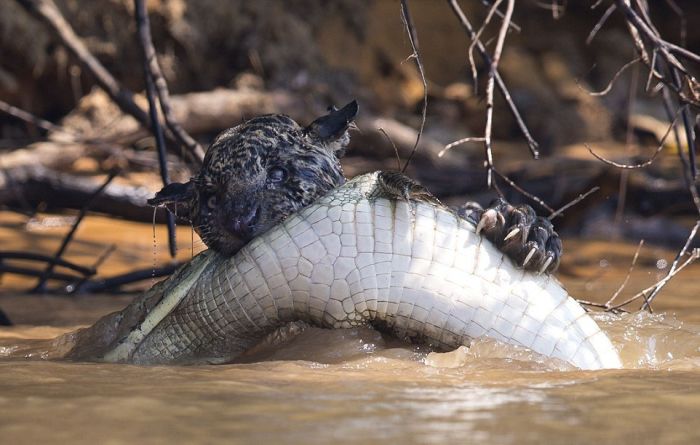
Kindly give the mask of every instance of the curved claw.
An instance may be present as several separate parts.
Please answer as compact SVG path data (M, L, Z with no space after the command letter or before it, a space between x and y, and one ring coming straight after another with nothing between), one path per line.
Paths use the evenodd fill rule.
M476 233L479 234L484 228L491 227L495 227L499 219L502 220L503 216L499 214L496 210L492 209L487 209L489 210L484 211L477 225L476 229Z
M552 273L557 269L562 252L561 240L548 219L537 216L534 210L529 206L524 204L513 206L500 197L491 202L487 208L483 209L478 203L468 202L457 210L459 216L475 225L476 233L492 242L498 249L525 269L539 274Z
M549 255L543 264L540 268L538 272L538 274L542 274L543 273L547 270L549 266L552 262L553 261L553 257L550 256Z
M522 267L526 267L527 265L534 256L537 251L537 247L533 247L529 252L525 258L523 262Z
M521 231L522 230L518 227L516 227L508 233L504 239L504 242L518 235Z

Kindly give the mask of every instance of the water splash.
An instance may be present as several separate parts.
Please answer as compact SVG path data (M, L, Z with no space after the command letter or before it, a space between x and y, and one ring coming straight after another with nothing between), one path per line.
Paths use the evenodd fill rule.
M423 372L430 373L432 369L442 372L453 370L458 373L500 370L522 372L575 371L573 367L559 360L546 357L524 348L485 338L474 340L468 348L464 346L450 352L436 352L424 346L408 345L367 327L336 330L329 330L311 327L304 323L292 323L272 333L236 363L292 361L306 362L308 366L331 365L355 369L411 369L426 368ZM620 352L625 368L655 370L700 370L700 324L679 321L673 314L639 312L630 314L591 313L599 325L608 335ZM59 335L66 332L65 328L19 326L5 329L0 337L0 360L38 360L58 358L69 349L71 334Z
M597 313L593 315L602 329L606 331L619 351L625 367L640 369L667 369L671 370L694 369L700 367L700 325L693 323L680 321L674 314L666 313L653 314L646 312L637 312L628 314Z

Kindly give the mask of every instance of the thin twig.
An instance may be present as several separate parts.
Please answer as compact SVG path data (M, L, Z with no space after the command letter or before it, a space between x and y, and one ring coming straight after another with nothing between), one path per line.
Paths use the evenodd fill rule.
M401 171L401 161L399 152L397 147L394 142L388 134L383 128L379 127L378 129L385 137L392 146L394 150L396 158L397 164L397 171Z
M522 31L521 27L517 24L512 21L509 25L509 27L518 33ZM490 7L492 4L492 2L488 0L481 0L481 3L486 6ZM496 14L498 17L502 19L504 15L500 10L496 10Z
M696 149L694 129L694 124L690 116L690 111L687 104L681 106L681 114L686 135L686 136L690 173L693 180L698 180L698 172L696 158ZM678 86L680 84L680 80L678 72L674 70L674 80ZM682 150L682 146L678 146L678 151Z
M486 29L498 7L503 0L496 0L491 6L486 17L481 26L476 33L468 49L468 54L469 64L471 68L474 87L474 92L478 92L478 77L475 60L474 59L474 49L480 40L482 34Z
M93 270L97 270L104 262L105 260L111 256L113 252L115 252L117 247L116 244L110 244L104 252L99 256L98 257L91 267L92 267Z
M643 238L639 243L625 278L614 294L610 298L605 304L605 308L610 308L613 302L615 301L627 284L633 271L637 261L639 254L644 243Z
M636 169L643 168L653 163L665 146L666 140L676 124L679 113L677 113L674 119L663 136L653 155L645 161L635 164L622 164L603 157L594 152L592 148L585 142L584 145L594 157L606 164L622 169Z
M590 45L592 41L610 16L614 12L616 8L614 4L609 6L600 19L593 28L589 34L586 40L586 45Z
M700 228L700 220L698 220L689 235L683 247L677 255L667 275L669 277L676 273L679 268L678 264L681 258L687 254L693 241L695 238L697 233ZM665 280L654 287L652 292L642 309L647 308L656 297L668 280Z
M641 298L645 299L645 303L641 309L646 309L651 310L650 302L650 296L647 296L656 289L661 289L674 277L684 269L695 261L700 257L700 250L695 249L687 260L673 271L666 275L663 279L641 291L628 299L608 309L611 311L621 308Z
M612 89L615 83L623 72L629 67L637 63L642 60L640 58L636 58L622 66L615 74L608 84L603 90L599 91L590 91L584 88L577 79L576 83L579 88L585 91L592 96L604 96L608 94Z
M678 148L677 153L682 168L681 168L685 184L691 196L699 217L700 215L700 195L698 192L695 182L691 176L691 171L683 152L680 148L681 146L680 134L676 125L672 126L675 143ZM669 88L663 88L662 93L664 109L669 120L673 117L673 107L675 106L671 97L671 93Z
M528 192L516 184L514 181L504 174L500 172L495 168L493 168L493 173L499 177L507 183L513 188L545 209L551 213L555 212L555 209L548 205L540 198L533 194ZM494 187L496 184L494 181Z
M23 121L31 124L48 131L54 131L64 133L72 136L76 136L76 134L62 127L40 118L26 111L0 100L0 110Z
M700 101L683 91L683 82L677 81L676 75L680 77L678 70L682 73L689 85L693 85L698 89L698 81L690 75L688 71L674 55L674 54L696 63L700 63L700 56L665 40L661 38L646 14L645 8L640 8L642 16L632 7L630 0L615 0L616 8L623 13L627 21L628 28L640 56L646 65L653 69L645 42L646 41L652 50L657 51L667 65L671 73L670 77L663 76L660 80L665 84L673 89L683 102L700 106Z
M550 221L559 216L566 210L571 207L577 204L586 198L593 193L599 190L600 188L599 186L595 186L583 194L579 194L579 196L549 215L548 218Z
M101 254L100 254L92 266L92 269L96 271L103 263L116 249L116 244L112 244ZM76 282L66 285L65 290L69 293L73 293L81 286L91 278L86 276L80 280Z
M418 147L425 126L427 115L428 93L428 87L423 65L419 52L417 35L412 21L408 7L407 0L401 0L401 14L403 23L406 29L413 52L411 56L415 61L423 86L423 102L420 127L412 150L401 171L405 172L408 166L412 160Z
M647 81L645 85L645 92L649 93L652 91L651 88L652 81L654 78L661 79L661 74L655 71L656 61L658 51L654 50L652 54L651 62L649 68L649 72L647 77Z
M602 309L608 312L615 313L615 314L620 313L626 313L629 311L619 308L612 309L607 307L602 303L595 302L587 300L581 299L576 299L577 302L582 305L594 307ZM586 307L583 309L587 311Z
M492 129L494 100L493 100L495 80L497 70L508 29L508 24L512 17L514 6L514 0L508 0L502 25L499 31L487 78L486 95L486 120L484 132L484 140L485 161L487 172L487 184L490 189L492 180L493 161L492 146Z
M463 138L455 141L448 144L438 153L438 157L442 157L449 150L454 147L465 143L472 142L484 142L486 138L480 137L466 137L468 138Z

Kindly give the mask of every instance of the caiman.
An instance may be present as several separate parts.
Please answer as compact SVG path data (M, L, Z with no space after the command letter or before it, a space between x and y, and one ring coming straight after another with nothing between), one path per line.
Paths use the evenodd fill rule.
M552 275L523 269L510 256L478 232L479 222L464 218L444 205L400 173L377 172L357 177L336 188L253 239L232 256L211 250L201 253L166 280L158 284L120 312L106 316L91 327L77 332L68 358L142 364L182 364L225 363L235 359L275 329L298 320L323 328L348 328L367 324L403 339L428 344L440 350L451 350L483 336L530 349L543 355L557 358L583 369L621 368L619 355L607 336Z

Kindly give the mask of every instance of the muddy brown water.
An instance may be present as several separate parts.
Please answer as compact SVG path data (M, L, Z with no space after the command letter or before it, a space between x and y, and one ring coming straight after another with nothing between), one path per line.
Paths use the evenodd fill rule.
M3 277L0 306L17 325L0 328L0 443L270 443L303 444L350 443L594 443L637 444L700 443L700 303L697 266L692 266L670 283L658 299L654 314L638 313L623 315L598 314L594 316L622 353L624 370L584 372L520 349L490 341L476 341L473 346L442 354L400 343L369 329L328 331L300 326L281 331L276 344L261 347L240 363L219 366L157 367L65 362L57 359L51 340L126 305L132 296L87 295L75 298L30 296L19 292L33 281ZM559 277L571 293L581 298L604 302L624 279L636 245L566 240L566 257ZM139 266L147 267L154 262L151 226L91 218L81 228L66 257L87 265L111 242L119 246L102 267L106 275ZM55 249L66 226L44 216L28 225L26 219L0 212L0 242L3 248L46 252ZM654 282L666 271L673 252L645 247L621 299ZM180 228L181 258L191 255L189 229ZM165 246L159 242L156 262L163 262Z

